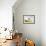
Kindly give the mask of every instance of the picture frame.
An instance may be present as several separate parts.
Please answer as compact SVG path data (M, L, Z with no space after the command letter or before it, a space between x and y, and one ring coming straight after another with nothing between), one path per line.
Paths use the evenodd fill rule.
M35 24L35 15L23 15L23 23L26 24Z

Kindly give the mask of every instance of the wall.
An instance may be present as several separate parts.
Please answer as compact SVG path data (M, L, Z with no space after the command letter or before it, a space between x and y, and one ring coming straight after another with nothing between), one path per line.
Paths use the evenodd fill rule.
M12 28L12 8L13 4L17 1L15 0L0 0L0 27L6 27L10 29Z
M39 0L23 0L18 6L17 4L17 8L15 4L13 7L14 19L15 20L14 25L15 23L15 29L19 30L18 31L18 32L22 32L24 37L30 39L34 40L36 45L37 46L41 46L41 33L40 35L41 31L41 25L40 21L41 11L41 1ZM23 15L35 15L35 24L23 24Z
M41 36L42 46L46 46L46 0L42 0L41 3Z

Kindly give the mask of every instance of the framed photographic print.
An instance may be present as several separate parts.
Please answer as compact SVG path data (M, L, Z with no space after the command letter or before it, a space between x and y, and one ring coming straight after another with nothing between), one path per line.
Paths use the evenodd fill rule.
M26 24L35 24L35 15L23 15L23 23Z

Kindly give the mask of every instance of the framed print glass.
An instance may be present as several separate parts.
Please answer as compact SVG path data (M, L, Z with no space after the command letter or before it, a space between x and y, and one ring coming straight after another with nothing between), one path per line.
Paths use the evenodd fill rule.
M35 24L35 15L23 15L23 23L26 24Z

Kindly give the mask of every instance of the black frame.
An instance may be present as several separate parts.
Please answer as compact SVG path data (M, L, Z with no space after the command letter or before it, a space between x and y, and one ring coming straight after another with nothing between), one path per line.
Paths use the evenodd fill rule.
M35 15L23 15L23 24L35 24ZM34 23L24 23L24 16L33 16L34 18Z

